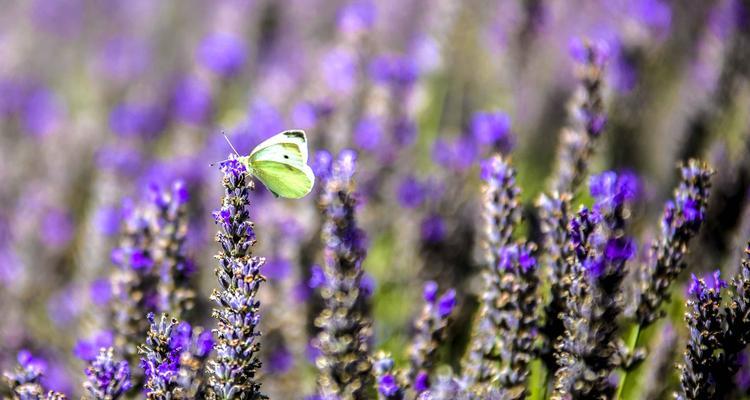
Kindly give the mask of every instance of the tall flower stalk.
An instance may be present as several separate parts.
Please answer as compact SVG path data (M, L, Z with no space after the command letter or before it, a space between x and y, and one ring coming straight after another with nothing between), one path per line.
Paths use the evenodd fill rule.
M612 372L620 363L620 351L617 339L618 327L616 321L622 312L622 282L625 275L625 263L635 255L635 244L624 232L628 203L637 194L635 178L627 174L618 175L613 172L606 172L591 178L591 193L595 200L593 210L583 208L573 220L570 225L576 258L576 263L563 319L565 330L561 340L556 344L558 369L555 373L553 399L580 398L612 398L616 389L611 383Z
M321 396L326 399L365 399L372 379L370 355L371 323L368 313L367 296L360 287L363 274L362 263L366 253L364 232L356 226L355 214L357 201L353 176L355 172L356 156L354 152L346 150L341 153L334 164L331 177L327 180L321 203L324 211L325 219L322 235L325 243L323 272L325 277L321 292L324 303L324 309L314 322L321 330L317 340L321 354L315 362L319 370L318 387Z
M688 243L698 232L704 221L713 171L707 164L698 160L692 159L680 168L682 180L674 192L674 198L666 203L661 223L661 235L652 245L652 262L642 265L639 278L639 300L636 312L636 319L639 326L645 328L662 316L660 306L664 300L668 300L668 289L686 267L684 259L688 249Z
M478 385L478 390L494 377L498 375L502 359L501 351L507 346L501 333L505 330L500 309L504 300L502 284L506 270L497 267L504 247L510 243L513 230L520 220L520 191L515 184L515 171L504 157L497 155L484 162L482 166L484 219L485 229L485 267L482 273L486 286L481 296L480 310L469 347L469 351L464 362L465 378L469 383Z
M685 319L688 325L690 334L684 355L682 364L678 366L680 373L681 392L675 396L680 400L715 399L720 398L717 392L725 389L716 386L722 372L719 367L721 363L721 357L720 352L724 335L724 317L721 306L721 290L726 286L726 282L720 279L717 271L708 282L697 278L693 275L689 291L691 298L687 302L688 310L685 315Z
M504 295L499 307L504 327L502 334L506 336L507 347L502 351L504 364L499 376L502 398L513 399L523 399L528 394L527 381L530 373L529 364L535 356L534 344L538 329L538 296L537 292L538 284L536 259L532 256L535 246L526 242L507 246L503 250L497 268L506 271L500 284Z
M169 314L178 319L184 318L186 313L192 309L195 295L195 291L192 279L195 269L193 262L186 256L185 242L188 229L187 210L188 193L183 181L176 181L170 190L163 190L157 187L152 188L153 217L151 222L156 233L154 240L154 256L160 279L157 287L159 303L158 311Z
M262 366L257 354L260 348L258 327L260 320L258 293L261 283L265 280L260 271L266 259L252 256L252 248L256 241L253 225L249 217L250 197L254 185L245 166L235 158L222 163L224 194L221 207L212 214L220 229L215 238L221 249L217 255L218 265L215 270L220 289L215 289L211 298L217 305L212 314L217 321L216 336L216 358L211 360L208 367L210 373L208 399L245 399L250 400L267 398L261 392L261 385L257 378L258 369Z
M437 351L444 338L452 314L456 305L456 293L453 289L446 291L439 299L437 295L438 287L437 283L430 281L425 284L423 295L425 305L415 325L416 332L409 351L410 366L407 376L413 390L418 394L430 388L430 375L433 370Z
M587 175L589 161L593 155L596 143L604 130L607 118L603 98L604 73L607 60L607 53L603 44L598 42L574 40L572 48L572 55L576 62L579 85L569 108L568 116L569 120L568 126L561 131L557 154L556 164L550 184L550 193L541 195L536 204L539 213L543 262L547 268L547 276L550 283L550 299L545 308L545 323L541 328L545 342L541 350L541 356L550 375L554 375L558 367L552 350L564 331L563 322L560 316L564 311L572 276L572 258L568 225L571 218L571 204L572 198Z
M561 193L574 193L585 179L589 161L593 153L596 141L604 130L607 119L604 107L603 94L604 74L608 56L605 44L601 42L574 40L571 47L572 57L578 62L577 73L580 84L571 103L569 113L569 126L562 130L558 150L556 166L552 178L552 192Z
M154 267L153 244L155 235L154 228L149 219L148 207L129 204L125 208L124 230L121 235L120 244L112 253L112 260L116 267L111 276L112 296L110 322L115 334L115 347L131 364L137 360L137 347L148 329L148 321L144 318L147 313L157 311L157 286L160 279Z

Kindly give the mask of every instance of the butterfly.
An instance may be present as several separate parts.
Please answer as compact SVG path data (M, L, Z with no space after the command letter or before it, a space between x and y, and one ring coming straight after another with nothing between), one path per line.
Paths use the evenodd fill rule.
M288 130L272 136L255 147L248 156L240 156L225 134L224 136L231 148L238 156L237 160L245 165L250 173L259 180L277 197L299 199L310 193L315 181L315 177L311 167L307 165L308 157L307 139L303 130Z

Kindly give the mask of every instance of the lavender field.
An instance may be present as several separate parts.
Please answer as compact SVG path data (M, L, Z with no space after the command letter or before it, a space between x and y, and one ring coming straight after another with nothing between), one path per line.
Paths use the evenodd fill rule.
M397 400L750 399L750 0L7 0L0 7L0 399L212 399Z

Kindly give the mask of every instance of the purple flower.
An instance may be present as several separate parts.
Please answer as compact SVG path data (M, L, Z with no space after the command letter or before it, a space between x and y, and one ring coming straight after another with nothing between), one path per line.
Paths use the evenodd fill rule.
M622 205L637 198L639 191L639 185L637 177L633 173L625 172L618 174L612 171L608 171L592 176L589 181L590 192L595 201L595 209L605 212L609 212Z
M292 111L291 119L294 125L300 129L311 129L315 127L318 122L318 117L319 117L317 108L312 102L303 101L295 105Z
M590 40L586 42L578 37L570 38L569 45L569 54L575 61L581 64L586 64L591 63L596 66L601 67L606 63L612 53L608 42L604 40Z
M509 152L512 146L512 139L510 136L510 131L511 121L509 116L502 112L478 112L473 115L471 122L471 132L474 139L481 145L491 145L495 146L502 152Z
M206 357L212 352L213 348L215 342L213 338L212 332L209 330L205 330L198 335L195 345L196 349L196 355L199 357Z
M40 232L40 236L44 244L54 249L59 249L65 247L72 239L74 232L74 227L72 219L67 212L61 209L51 209L46 213L42 222L42 228Z
M313 289L315 289L326 283L325 275L321 266L316 264L311 267L310 273L310 277L308 282L308 286Z
M636 252L636 246L633 241L626 237L620 237L618 238L610 238L607 242L605 250L605 257L610 261L614 263L622 263L632 258Z
M129 263L130 267L136 270L150 269L153 265L153 261L151 257L146 253L142 250L134 250L130 255L130 259Z
M95 398L100 399L117 399L129 390L131 386L129 364L125 360L119 361L115 359L113 349L102 349L94 360L89 365L85 372L87 380L84 384L84 388Z
M226 175L232 176L236 178L245 173L247 170L246 166L235 158L232 158L228 160L221 163L220 167L223 173Z
M44 359L36 357L27 349L23 349L18 352L17 357L17 361L23 368L30 369L37 371L39 374L43 374L47 369L47 363Z
M333 170L341 179L346 180L352 180L356 168L357 154L355 150L345 149L340 152L338 157L336 166Z
M162 132L166 125L166 117L164 112L161 108L154 104L121 103L110 112L109 123L110 129L118 135L124 137L140 136L146 138L151 138Z
M404 177L398 186L397 191L397 198L401 206L408 209L418 208L425 201L426 195L426 185L421 182L411 175Z
M684 202L682 209L683 214L686 222L700 222L703 218L703 214L697 201L688 197Z
M84 361L93 361L98 356L101 349L107 348L112 346L114 341L114 336L112 332L106 330L99 332L90 338L77 341L73 349L73 354L80 359Z
M354 0L339 11L337 21L338 29L343 32L355 34L370 30L374 23L376 15L376 9L374 5L371 1L363 0Z
M105 278L95 279L91 284L90 289L90 296L91 300L95 305L102 306L109 302L112 296L112 289L111 284L109 279Z
M439 298L437 303L438 309L438 315L441 319L446 318L452 313L456 305L456 293L454 289L450 289Z
M197 77L188 76L184 78L179 82L174 91L172 100L175 114L178 118L187 123L198 125L205 123L210 116L212 106L211 89L203 80Z
M399 387L395 378L392 374L385 374L379 378L378 383L378 389L380 393L386 396L394 396L399 391Z
M60 129L64 112L64 108L60 101L51 91L41 88L31 92L25 100L22 119L24 128L27 133L34 137L44 137Z
M331 153L326 150L318 150L314 155L311 162L311 167L316 177L321 180L327 179L330 175L332 170L332 163L333 159Z
M705 280L698 278L695 274L691 274L691 280L688 289L688 294L698 299L702 299L711 291L718 294L722 289L727 287L727 282L720 278L720 271L718 270L714 272Z
M271 258L267 259L264 271L264 275L268 278L274 280L281 280L285 278L289 273L291 269L291 265L288 260L281 258Z
M294 357L287 347L282 345L273 350L268 357L267 364L267 370L272 373L283 374L289 371L293 367L294 361Z
M395 143L400 146L405 147L411 146L415 141L417 137L417 125L415 121L407 117L404 117L397 120L393 128L393 135Z
M414 380L414 390L418 393L424 392L430 388L429 375L426 371L420 371L417 375Z
M118 233L120 226L120 213L117 207L109 206L102 206L96 211L95 220L95 224L98 230L98 232L106 236L112 236Z
M355 55L347 51L339 49L334 49L325 54L321 62L323 77L326 84L331 91L344 95L350 94L356 85L357 67Z
M715 270L710 276L707 280L707 288L712 290L719 291L722 289L727 287L727 282L720 278L721 272L720 270Z
M200 44L198 50L197 57L201 65L216 74L222 77L230 77L238 74L244 66L246 61L246 57L245 44L236 36L226 33L214 33L205 37Z
M629 6L629 14L638 21L651 29L660 33L667 31L670 27L672 14L670 6L666 3L659 0L634 0L627 3Z
M438 284L434 281L429 281L425 283L423 291L423 297L426 302L430 303L434 303L436 300L438 288Z
M381 145L383 134L383 125L381 119L376 117L365 117L359 121L355 129L354 136L354 143L363 150L371 152L376 150Z
M416 63L408 56L383 55L375 58L371 63L369 69L371 78L377 83L386 84L401 88L410 87L417 80L419 73Z

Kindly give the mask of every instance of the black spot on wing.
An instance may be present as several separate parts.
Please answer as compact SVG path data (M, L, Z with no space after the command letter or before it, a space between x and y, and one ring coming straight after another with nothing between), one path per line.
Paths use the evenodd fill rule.
M286 137L303 139L305 138L305 134L301 131L289 131L284 133Z

